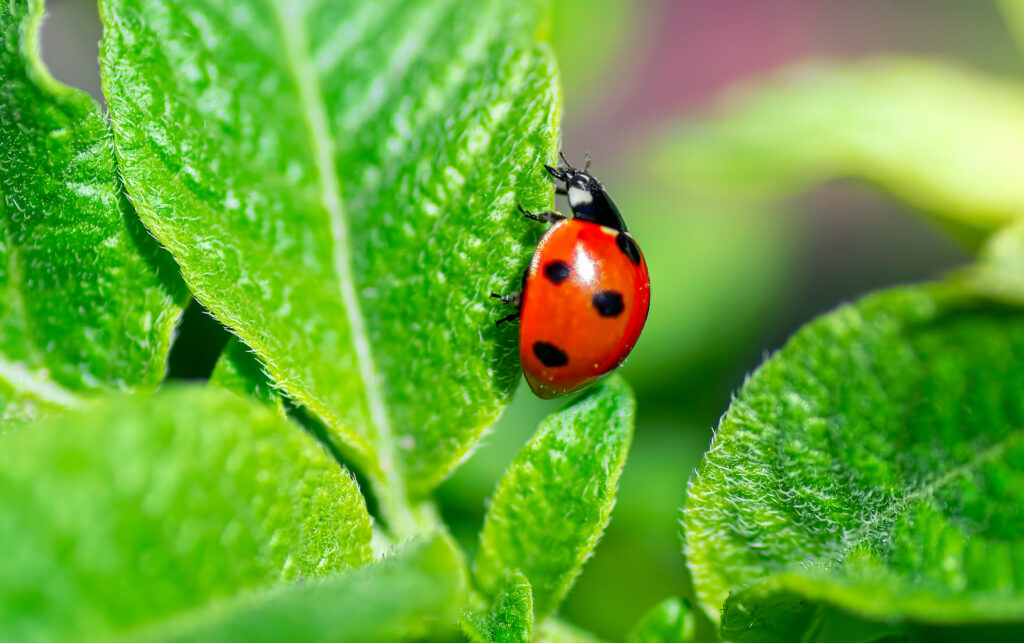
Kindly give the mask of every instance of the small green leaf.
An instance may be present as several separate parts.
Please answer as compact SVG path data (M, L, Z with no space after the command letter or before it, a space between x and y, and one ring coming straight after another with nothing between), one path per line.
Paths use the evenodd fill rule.
M435 537L428 540L405 543L398 551L373 564L346 574L338 574L301 583L281 584L265 591L250 594L183 615L179 618L155 624L146 630L131 632L125 639L169 643L173 641L309 641L362 643L367 641L438 640L453 629L465 591L465 578L461 568L461 556L447 538Z
M568 592L583 564L593 551L610 517L617 483L627 456L633 433L635 402L631 391L621 377L614 376L593 392L560 412L547 418L516 458L498 485L485 518L476 564L476 577L481 587L494 594L509 571L518 569L527 577L532 588L537 620L541 620L555 609Z
M979 293L1005 301L1018 304L1024 304L1024 217L992 235L980 249L977 262L967 267L954 272L951 277L954 282L959 282Z
M548 617L540 624L535 639L535 643L601 643L601 639L586 631L554 617Z
M1016 581L1024 571L1024 529L1019 514L1024 484L1024 311L975 297L954 286L938 285L885 291L839 309L806 326L748 379L723 419L689 489L684 512L684 549L701 608L716 622L727 597L726 618L730 633L749 627L770 631L787 610L758 607L774 592L796 593L802 609L813 610L818 601L868 619L955 623L1024 619L1024 585ZM810 622L805 612L793 621Z
M464 633L475 643L528 643L532 640L532 633L534 617L532 592L529 582L522 573L515 571L509 574L499 589L493 602L482 611L468 610L462 620Z
M270 409L214 388L179 388L145 400L116 398L92 405L86 413L0 436L0 545L6 560L0 567L0 631L15 641L39 636L80 638L142 625L247 589L269 586L276 581L310 578L366 563L370 557L370 521L356 483L313 440Z
M85 93L59 84L49 75L38 54L38 31L43 12L41 0L0 0L0 415L9 418L33 418L42 410L80 406L80 394L106 389L153 389L163 377L171 334L188 296L169 258L145 232L123 194L115 164L111 132L98 106Z
M246 396L250 396L284 413L283 401L259 361L247 346L235 337L231 337L217 362L209 380L210 384Z
M688 607L678 598L670 598L658 604L642 617L640 621L636 624L627 637L627 643L688 643L694 639L695 631L694 618Z
M514 329L493 326L500 313L487 293L514 289L541 229L518 214L515 203L542 210L552 206L553 186L542 165L555 159L559 105L552 54L537 38L547 6L543 0L489 0L468 5L455 1L208 0L184 5L170 0L101 0L105 29L101 68L126 184L143 221L174 255L196 297L253 349L281 389L325 421L337 446L377 482L385 513L400 532L410 528L401 506L406 486L422 494L435 486L491 425L518 382Z
M680 140L669 141L659 163L665 173L695 189L720 195L774 196L804 189L811 184L838 176L855 176L874 181L915 207L945 219L983 231L992 231L1024 213L1024 181L1020 181L1020 168L1024 163L1024 86L949 64L901 59L877 59L863 64L805 66L787 70L738 97L723 115L687 129Z

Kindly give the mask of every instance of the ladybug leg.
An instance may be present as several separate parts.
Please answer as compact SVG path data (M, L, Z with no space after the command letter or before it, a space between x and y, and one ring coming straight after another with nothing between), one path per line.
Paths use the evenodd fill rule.
M522 292L514 292L506 296L501 295L497 293L490 293L491 297L497 298L501 300L503 304L508 304L513 305L518 309L522 302ZM495 324L499 326L503 323L510 322L519 318L521 312L517 311L495 321Z
M491 297L500 299L503 304L512 305L518 308L521 304L522 300L522 293L518 291L512 293L507 296L492 292L490 294Z
M499 326L503 323L514 321L520 317L520 312L516 312L499 319L495 321L495 325Z
M521 204L517 204L521 213L528 218L538 221L548 223L552 223L566 219L567 217L557 212L551 211L536 213L531 212L524 209Z
M556 187L554 192L558 195L563 196L567 196L567 192L566 188L562 187Z

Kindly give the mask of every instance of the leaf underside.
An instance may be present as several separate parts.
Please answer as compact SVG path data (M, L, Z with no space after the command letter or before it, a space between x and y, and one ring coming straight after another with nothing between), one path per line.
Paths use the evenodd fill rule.
M187 293L166 253L147 234L125 198L116 169L110 128L96 103L83 92L61 85L50 76L38 54L38 32L43 3L30 0L0 0L0 271L0 416L28 420L48 410L79 406L81 394L107 390L153 389L163 377L172 331L181 315Z
M553 191L541 164L554 161L559 104L552 54L538 38L544 2L495 0L467 5L455 1L346 3L207 0L186 5L170 1L102 0L106 33L101 51L103 78L128 189L145 224L171 250L195 296L254 350L279 387L322 419L342 452L395 492L429 490L465 455L506 402L518 380L514 329L493 327L498 312L485 296L490 291L507 291L516 282L539 229L516 216L515 205L548 210Z
M711 447L689 488L684 516L685 552L697 595L709 617L717 620L725 603L725 634L770 629L786 610L763 608L782 593L794 596L805 617L818 601L870 619L946 623L1024 620L1024 526L1019 509L1024 501L1024 407L1019 393L1024 385L1024 313L970 296L956 287L935 285L886 291L839 309L807 325L748 379L720 424Z

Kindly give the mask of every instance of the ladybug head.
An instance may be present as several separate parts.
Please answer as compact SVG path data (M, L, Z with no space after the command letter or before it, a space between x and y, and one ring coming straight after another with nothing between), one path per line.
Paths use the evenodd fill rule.
M575 168L561 155L565 167L556 168L545 165L546 170L557 180L564 182L566 195L575 218L595 223L625 232L626 228L617 208L605 192L601 183L588 172L590 161L588 154L583 170Z
M594 197L594 193L603 190L601 183L588 172L591 161L589 154L587 155L584 168L580 170L572 166L561 152L561 158L566 167L556 168L544 165L548 172L557 180L564 182L570 205L573 209L591 202Z

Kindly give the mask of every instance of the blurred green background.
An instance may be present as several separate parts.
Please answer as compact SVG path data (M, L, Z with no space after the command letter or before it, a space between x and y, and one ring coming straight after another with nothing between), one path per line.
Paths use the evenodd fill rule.
M605 637L618 640L638 617L660 599L685 592L684 562L680 554L678 520L688 478L710 440L711 430L745 375L808 319L878 287L933 278L969 260L967 250L938 228L872 187L858 181L832 181L770 206L696 200L656 166L674 143L672 134L693 118L710 113L731 88L783 66L807 59L858 59L881 53L899 53L957 61L993 75L1020 79L1024 66L995 4L987 1L813 2L806 0L642 0L556 0L552 41L559 56L564 89L563 149L571 161L593 154L592 170L615 198L648 259L654 293L648 327L624 369L639 398L638 427L610 527L561 611L567 619ZM563 403L539 401L523 387L489 438L438 492L445 516L467 549L473 549L486 502L499 476L543 416ZM96 58L100 27L92 0L51 0L43 38L44 55L55 76L100 98ZM189 364L210 356L173 356L186 376ZM201 314L192 314L195 334L210 332Z

